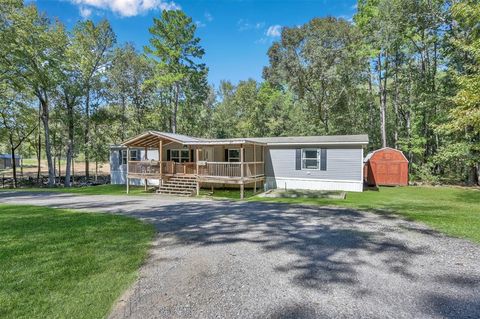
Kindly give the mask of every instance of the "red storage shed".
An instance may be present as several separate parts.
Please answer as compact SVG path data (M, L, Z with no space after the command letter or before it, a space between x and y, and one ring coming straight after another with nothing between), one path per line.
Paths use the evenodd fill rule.
M392 186L399 185L408 185L408 161L404 154L399 150L387 147L372 152L367 155L364 160L364 179L368 185L388 185Z

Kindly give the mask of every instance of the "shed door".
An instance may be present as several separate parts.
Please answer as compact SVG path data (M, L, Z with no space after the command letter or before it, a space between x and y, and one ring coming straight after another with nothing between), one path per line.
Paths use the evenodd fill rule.
M381 163L381 162L377 164L376 173L376 183L379 185L394 185L398 184L401 179L401 170L400 163L391 161L392 162Z

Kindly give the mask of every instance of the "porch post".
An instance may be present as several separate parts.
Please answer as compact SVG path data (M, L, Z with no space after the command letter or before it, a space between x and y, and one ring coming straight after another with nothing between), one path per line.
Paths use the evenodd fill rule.
M130 153L130 149L131 148L127 147L127 153L126 160L127 158L126 169L126 189L128 195L129 193L129 161Z
M199 172L199 163L198 165L199 157L199 150L198 145L195 149L195 153L196 167L196 181L197 179L196 188L197 196L199 196L200 192Z
M144 148L145 155L144 156L145 160L148 160L148 149L146 145ZM148 185L148 181L146 177L144 180L144 190L146 193Z
M163 141L164 140L160 139L159 144L159 163L160 167L159 172L159 185L160 187L163 183L162 175L163 163Z
M256 192L256 187L257 189L256 184L257 184L256 180L257 176L256 171L256 167L257 163L256 158L256 144L254 144L253 147L254 168L254 195Z
M241 173L241 177L240 194L240 198L243 199L244 199L244 148L242 143L240 150L240 157Z

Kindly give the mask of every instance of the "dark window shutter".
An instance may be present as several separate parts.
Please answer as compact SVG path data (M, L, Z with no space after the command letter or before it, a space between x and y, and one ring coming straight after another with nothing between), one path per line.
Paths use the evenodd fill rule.
M189 157L191 157L191 161L194 162L195 162L195 158L194 157L195 153L193 149L191 149L190 152L191 152L191 156Z
M297 170L301 170L301 149L296 149L295 162L295 169Z
M327 170L327 149L321 149L320 164L320 170L324 170L323 171Z
M225 162L227 162L229 161L228 154L228 149L225 149L224 152L225 160L224 158Z
M171 155L171 150L169 149L167 149L167 154L166 152L167 156L167 161L170 161Z

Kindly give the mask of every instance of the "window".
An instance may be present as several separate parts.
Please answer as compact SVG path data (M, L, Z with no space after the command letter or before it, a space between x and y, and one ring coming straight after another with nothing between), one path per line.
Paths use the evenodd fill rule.
M302 169L306 169L317 170L319 169L320 155L319 157L320 153L319 149L302 149Z
M137 160L138 156L136 155L138 155L138 151L136 150L130 150L130 159L128 160L133 161Z
M120 165L124 165L127 164L127 151L123 150L120 151L121 157Z
M228 149L228 157L227 161L230 162L240 162L240 149Z
M176 162L181 162L179 163L185 162L189 162L189 150L177 149L172 149L170 152L170 160Z
M296 170L316 170L327 171L327 149L296 149Z
M120 153L121 157L120 161L120 165L123 165L127 164L127 150L121 150ZM130 150L130 154L129 161L136 161L138 157L138 150Z

